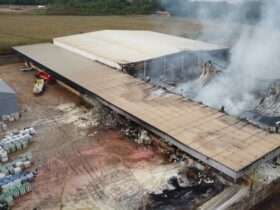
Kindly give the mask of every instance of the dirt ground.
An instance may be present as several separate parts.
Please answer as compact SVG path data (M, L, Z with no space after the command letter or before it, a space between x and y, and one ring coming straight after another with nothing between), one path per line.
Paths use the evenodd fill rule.
M21 120L8 125L9 129L18 129L28 126L33 126L37 129L38 133L28 150L32 151L34 159L34 168L39 168L39 174L33 185L33 192L17 200L13 209L63 209L67 210L82 209L98 210L137 209L141 204L145 195L149 192L164 189L168 179L178 172L182 165L166 163L163 156L154 149L137 145L121 135L118 130L101 128L96 121L88 122L88 115L92 117L96 116L95 110L86 109L79 98L57 84L50 85L44 95L37 97L33 96L32 89L34 77L31 72L25 73L19 71L20 64L9 65L0 66L0 77L16 90L20 107L23 112Z
M279 210L280 208L280 202L279 198L280 196L280 192L277 192L279 193L273 195L269 198L255 207L256 208L250 209L253 210Z
M9 130L20 129L29 126L34 126L38 132L34 139L34 143L27 149L33 153L34 167L39 169L39 173L33 185L33 191L15 202L13 209L24 210L38 209L59 210L136 210L143 204L148 193L159 192L167 187L168 180L182 170L185 165L172 163L167 163L166 158L154 148L137 145L121 134L119 130L112 128L105 128L98 123L98 107L89 108L85 107L81 99L57 84L49 85L44 95L35 98L32 92L34 77L32 72L24 73L19 71L21 64L0 65L0 78L4 80L16 90L22 115L21 119L8 125ZM279 194L274 196L257 206L254 210L279 210ZM5 133L0 133L1 138Z

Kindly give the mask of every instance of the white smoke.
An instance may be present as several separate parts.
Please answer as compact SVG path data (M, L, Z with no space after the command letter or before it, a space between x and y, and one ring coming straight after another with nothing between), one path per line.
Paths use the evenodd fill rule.
M194 99L208 105L219 109L224 106L226 112L233 115L239 115L245 111L252 110L258 103L260 99L256 93L268 87L262 81L280 79L280 36L279 32L280 20L280 15L278 14L280 10L280 1L266 0L263 2L261 19L257 25L249 27L239 27L239 38L232 48L230 59L230 64L225 72L219 75L203 88L197 89L195 94ZM220 34L221 37L225 36L225 39L230 38L229 34L221 33L228 29L230 33L234 33L231 26L232 22L230 21L228 23L224 23L224 27ZM238 14L230 14L230 16L223 19L226 21L231 20L233 16L238 16ZM185 84L179 88L183 88L186 87L185 92L189 91L190 84ZM203 12L208 8L201 8ZM204 33L204 38L208 36L208 34Z
M242 33L240 38L232 49L231 56L231 62L225 74L218 77L205 87L198 92L196 99L208 105L216 107L224 106L227 112L234 115L238 115L245 111L252 109L258 103L258 99L255 93L265 88L262 82L264 80L274 80L280 78L280 37L278 29L280 19L276 12L280 10L280 2L270 1L264 5L262 17L261 21L251 30L244 30Z

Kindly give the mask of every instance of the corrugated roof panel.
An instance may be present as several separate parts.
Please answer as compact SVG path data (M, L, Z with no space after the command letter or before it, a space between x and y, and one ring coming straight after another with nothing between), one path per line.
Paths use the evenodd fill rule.
M62 37L53 39L54 44L61 47L91 59L96 60L114 67L119 68L121 64L126 64L149 60L185 51L209 51L225 49L227 48L204 42L170 35L149 31L137 31L115 30L103 30L105 31L100 31L81 34Z

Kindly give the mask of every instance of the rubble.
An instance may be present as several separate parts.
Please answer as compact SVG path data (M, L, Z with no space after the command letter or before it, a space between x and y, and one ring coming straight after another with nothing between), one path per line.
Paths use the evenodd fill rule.
M68 103L70 104L62 104L57 107L57 110L63 112L64 116L57 120L61 121L62 123L69 124L73 123L75 125L79 128L84 129L95 127L97 127L99 125L98 116L96 116L96 112L94 109L94 107L90 109L89 109L84 106L77 106L77 105L73 103Z
M150 210L155 209L167 210L186 209L195 209L196 206L202 202L202 203L220 192L225 188L224 184L219 181L216 177L211 174L208 174L196 168L187 168L185 172L181 172L176 176L169 179L168 184L169 187L160 193L151 193L149 194L145 204L141 209L146 209Z
M152 139L152 138L148 132L148 131L136 125L132 124L130 125L124 126L121 131L126 136L131 140L138 144L149 145L151 145L153 140Z

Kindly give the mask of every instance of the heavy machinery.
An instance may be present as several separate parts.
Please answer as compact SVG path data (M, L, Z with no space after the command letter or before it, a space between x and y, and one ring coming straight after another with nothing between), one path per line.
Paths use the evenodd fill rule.
M39 79L43 79L46 83L51 83L55 82L55 80L51 75L44 71L39 70L35 73L35 77Z
M40 95L45 91L46 87L47 84L54 83L55 81L54 77L49 74L35 65L30 61L26 61L25 63L25 67L20 69L22 70L20 71L26 72L35 70L36 71L35 76L36 78L34 83L33 90L34 95Z
M33 92L35 95L39 95L43 93L45 91L47 83L48 84L50 84L55 82L55 80L51 75L46 72L41 70L37 70L36 74L35 72L35 76L37 79L35 80L34 89L33 87Z

